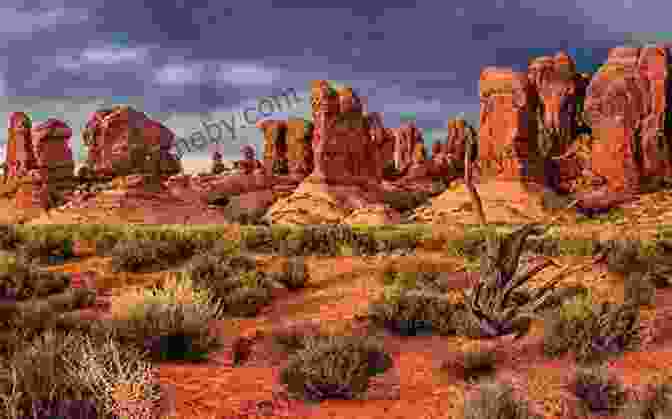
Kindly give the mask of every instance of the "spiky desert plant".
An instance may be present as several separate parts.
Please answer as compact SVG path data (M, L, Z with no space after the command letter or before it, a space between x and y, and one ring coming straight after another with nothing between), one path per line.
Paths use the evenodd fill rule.
M554 290L556 285L566 276L567 271L557 275L543 287L533 293L528 301L516 300L512 298L514 291L543 270L556 263L549 259L518 274L518 267L523 246L527 237L533 234L540 234L544 231L536 225L530 224L515 231L507 236L501 236L494 234L489 234L486 239L486 248L481 257L481 277L470 293L463 292L468 315L477 323L483 336L488 337L493 337L511 333L523 326L527 322L533 318L537 318L536 311L542 307Z

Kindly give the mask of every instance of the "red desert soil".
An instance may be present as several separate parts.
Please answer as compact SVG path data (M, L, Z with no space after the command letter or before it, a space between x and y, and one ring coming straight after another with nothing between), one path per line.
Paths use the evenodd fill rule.
M184 363L163 363L158 366L161 381L170 392L177 418L244 418L245 407L252 403L268 406L270 417L318 418L461 418L464 398L474 386L439 368L442 361L453 357L458 350L480 344L467 338L432 336L404 338L384 332L381 337L395 364L393 369L373 379L366 400L329 400L317 405L285 400L279 391L278 375L287 358L275 352L263 337L263 332L296 321L316 321L327 330L364 332L363 324L354 317L366 312L369 302L383 290L378 276L385 264L394 263L405 269L412 269L420 264L444 271L456 271L461 267L460 260L448 258L437 252L419 251L417 256L357 258L353 257L307 258L311 279L311 287L295 292L284 292L256 318L234 321L214 321L211 326L214 333L222 334L231 343L238 336L250 337L253 342L248 360L240 366L232 366L231 345L211 355L208 362L196 365ZM566 387L575 363L571 358L547 359L542 352L543 327L535 322L528 336L513 342L504 338L479 343L496 348L498 360L495 376L512 383L519 394L524 396L547 418L568 418L578 407ZM672 316L672 290L658 290L654 307L642 311L644 343L639 351L625 354L610 363L610 370L621 378L631 391L636 391L653 376L671 372L672 355L666 347L672 332L668 318ZM164 278L167 273L110 275L104 258L91 257L78 262L51 269L76 273L95 271L92 285L104 289L98 307L83 311L95 315L103 315L109 311L109 295L129 286L148 286ZM566 283L581 282L592 289L600 299L623 301L622 281L597 264L591 271L569 277ZM261 266L269 270L281 260L278 256L260 258ZM558 263L586 263L583 258L557 258ZM551 269L531 285L536 287L556 271ZM456 275L456 287L469 286L463 275ZM86 275L78 275L75 286L87 286L78 279Z

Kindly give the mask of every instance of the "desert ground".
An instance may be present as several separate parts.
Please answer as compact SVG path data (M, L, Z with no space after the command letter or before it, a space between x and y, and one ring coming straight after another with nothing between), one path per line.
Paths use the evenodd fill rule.
M5 294L15 270L69 274L70 282L54 291L25 297L4 296L3 307L20 307L3 310L3 332L5 349L17 343L16 328L57 329L43 324L46 318L81 325L120 321L119 329L141 328L145 338L156 328L164 335L178 329L204 339L205 334L220 342L197 361L176 359L143 360L159 385L152 387L149 378L117 368L109 387L117 417L233 418L256 417L328 418L494 418L645 417L653 384L664 395L672 365L667 321L672 307L672 288L668 286L667 266L671 191L643 194L638 201L591 220L567 210L547 217L544 231L527 239L518 272L548 263L547 267L519 288L530 296L560 273L567 274L558 283L557 292L581 288L590 299L565 297L540 310L520 335L502 332L490 337L473 335L441 318L441 307L462 305L480 281L486 281L481 259L488 231L505 236L529 222L497 213L497 204L488 203L485 210L498 222L480 228L473 212L464 207L439 223L348 227L381 243L373 252L341 237L328 244L329 229L349 229L343 226L302 227L219 225L206 226L125 224L121 212L108 224L86 221L102 219L92 214L81 223L60 223L53 209L54 223L36 222L50 216L42 214L20 225L8 223L2 234L4 272L1 283ZM392 362L372 376L358 396L307 400L289 392L281 377L288 365L322 358L301 337L312 334L367 338L380 346ZM249 289L266 287L259 278L244 284L249 293L233 302L204 279L187 288L177 286L180 272L195 280L213 263L229 264L237 257L252 259L261 278L279 278L262 298ZM214 304L216 299L195 303L199 285L228 301L228 311L222 316L169 317L185 305ZM613 333L617 348L597 350L598 345L572 346L549 355L550 340L570 330L585 337ZM486 391L490 382L511 386L510 397L528 409L503 417L495 397ZM341 357L321 372L329 382L344 381L357 376L357 362ZM10 406L25 406L26 399L4 374L0 384L5 403L2 417L12 417ZM66 355L55 350L16 359L4 352L5 367L45 363ZM630 317L599 317L602 302L631 308ZM26 368L21 375L27 384L49 368ZM36 310L37 301L55 299L68 294L70 303L47 302L48 309ZM249 280L249 267L232 273L239 283ZM598 356L599 360L580 359L580 348ZM39 386L29 397L46 397L47 387ZM576 329L557 327L557 318L573 324ZM305 234L312 228L327 231L325 236ZM140 323L124 322L132 313L140 316ZM73 288L89 292L88 299L72 293ZM660 403L662 415L671 415L668 404ZM567 320L577 306L586 312ZM219 262L206 262L201 256L210 255ZM202 246L187 251L185 242ZM407 327L391 327L405 319ZM432 281L442 284L438 289L428 286ZM281 340L288 333L300 338ZM46 381L57 386L61 377ZM124 345L138 345L129 337ZM479 404L479 395L490 401ZM506 308L519 304L508 300ZM637 322L623 326L632 317ZM376 322L382 317L392 322Z

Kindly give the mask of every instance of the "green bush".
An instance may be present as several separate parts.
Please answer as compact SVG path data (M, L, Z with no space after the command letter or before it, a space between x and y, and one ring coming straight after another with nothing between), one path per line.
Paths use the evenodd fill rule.
M594 303L590 294L575 297L563 303L561 307L549 313L545 323L544 350L547 355L552 356L561 355L569 351L573 351L578 362L600 361L611 355L617 354L636 347L640 343L639 328L639 310L631 304L616 305L608 302L600 304Z
M222 345L217 337L210 334L209 324L211 320L220 318L219 311L216 306L196 303L171 302L165 298L152 298L150 294L146 300L128 308L128 317L111 320L109 324L118 340L147 352L152 360L156 361L175 360L201 360L212 350Z
M236 255L230 256L210 253L195 256L189 264L187 270L196 288L207 291L218 305L221 311L230 315L247 317L257 315L262 308L270 303L273 297L270 291L272 287L271 276L257 269L256 261L252 257Z
M291 357L288 365L281 371L280 380L286 387L290 394L311 401L321 401L327 399L355 399L364 394L368 388L370 377L384 372L393 366L393 360L376 340L369 337L347 336L328 336L323 338L309 339L305 348L298 351Z
M111 253L112 260L111 261L112 266L115 271L125 271L136 272L141 269L152 267L164 267L178 260L185 260L193 255L194 249L190 243L182 241L150 240L139 240L121 241L116 244Z
M547 260L535 266L528 266L523 270L519 269L521 254L527 237L534 234L539 235L543 232L538 225L530 224L517 229L511 233L506 235L492 234L486 235L486 245L481 255L480 272L479 280L472 289L463 293L468 315L472 318L469 325L477 325L480 329L480 337L494 337L514 333L519 337L525 334L529 329L531 319L539 317L538 313L551 296L557 283L564 278L564 275L557 276L532 294L515 293L520 287L552 263Z
M571 390L582 402L582 406L588 411L592 413L603 414L612 414L619 410L623 405L626 399L626 394L621 383L614 377L609 376L608 371L601 367L578 369L571 385Z
M455 333L457 327L452 316L464 307L452 302L449 297L440 293L415 289L408 290L397 286L391 286L385 288L385 294L379 299L372 302L369 307L368 317L374 325L381 326L396 333L407 336L412 336L429 331L435 331L440 334L447 335Z
M467 398L464 407L464 419L542 419L539 415L532 413L526 402L515 399L513 395L513 390L511 386L505 383L493 382L479 384L477 395Z
M318 324L314 323L300 323L277 329L273 331L272 336L275 344L279 345L287 352L291 354L297 351L305 348L309 339L314 338L325 337L326 335L321 332Z

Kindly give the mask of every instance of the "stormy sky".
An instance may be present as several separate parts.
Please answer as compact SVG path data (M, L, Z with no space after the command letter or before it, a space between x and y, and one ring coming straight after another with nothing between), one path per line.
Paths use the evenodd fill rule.
M37 122L53 117L66 121L75 131L72 142L77 158L81 157L80 131L91 111L113 104L128 103L161 120L179 136L188 136L202 128L201 121L236 120L236 141L222 140L219 147L227 157L238 158L241 143L261 144L261 134L255 127L243 127L242 111L249 106L256 108L260 101L294 88L302 101L267 112L268 119L309 115L308 88L311 79L325 79L352 86L368 99L368 109L383 112L385 125L393 128L406 118L415 118L429 141L443 136L447 119L462 113L468 120L478 120L477 82L481 68L491 65L525 68L530 58L564 49L577 59L579 70L592 71L605 60L608 49L626 43L672 40L668 30L672 3L659 0L564 0L479 0L366 2L346 0L336 2L288 0L170 0L140 2L136 0L3 0L0 4L0 103L4 134L9 111L25 110ZM202 158L204 153L192 152L184 158Z

